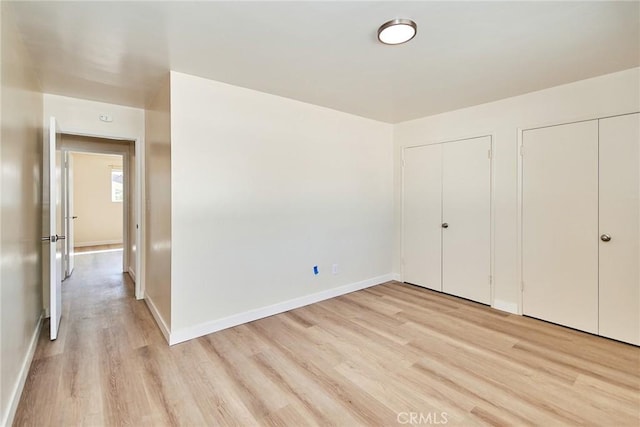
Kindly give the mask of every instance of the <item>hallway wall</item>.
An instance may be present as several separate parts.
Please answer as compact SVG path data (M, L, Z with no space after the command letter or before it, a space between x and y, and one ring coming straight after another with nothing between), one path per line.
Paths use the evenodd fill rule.
M42 93L31 63L15 27L8 2L0 2L1 55L0 158L2 172L0 176L0 203L2 207L0 215L0 262L2 266L0 276L0 357L1 361L0 408L0 425L11 424L31 361L41 323L42 302L41 270L42 266L41 244L42 136Z
M145 298L165 337L169 342L169 334L172 323L172 222L172 180L171 159L172 145L170 104L171 99L169 75L160 86L154 98L147 107L145 115L146 149L146 180L147 184L146 209L147 238L145 239L147 262ZM188 191L198 191L195 187Z

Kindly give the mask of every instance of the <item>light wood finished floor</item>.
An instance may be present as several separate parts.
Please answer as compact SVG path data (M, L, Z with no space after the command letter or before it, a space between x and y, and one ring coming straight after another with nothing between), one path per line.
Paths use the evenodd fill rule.
M123 244L104 244L106 245L87 246L75 247L74 250L75 253L80 253L100 251L110 250L114 250L123 249Z
M60 339L52 343L47 339L48 325L44 326L14 425L50 426L99 425L271 426L342 425L392 426L409 425L412 415L416 425L448 421L448 425L569 425L638 426L640 415L640 352L638 348L527 318L502 313L477 304L406 285L392 282L230 329L168 348L143 301L135 301L129 277L118 272L118 252L79 257L76 273L64 285L64 314Z

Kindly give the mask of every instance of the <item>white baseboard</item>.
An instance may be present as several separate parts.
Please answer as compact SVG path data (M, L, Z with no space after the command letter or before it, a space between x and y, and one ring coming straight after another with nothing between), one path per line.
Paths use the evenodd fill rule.
M518 304L505 301L501 300L495 299L492 307L495 309L507 312L514 314L519 314L518 305Z
M397 281L401 281L401 274L397 273L392 273L391 276L392 276L392 280Z
M136 282L136 277L135 273L131 267L128 268L128 273L132 279L135 284Z
M119 239L121 240L106 240L102 241L80 242L74 242L74 247L98 246L102 245L119 244L123 244L123 240Z
M362 281L322 291L312 294L292 299L287 301L233 315L220 319L180 329L170 334L169 344L173 345L225 329L284 312L325 300L387 282L393 280L393 274L387 274Z
M44 312L41 314L36 327L31 338L27 353L23 361L16 383L13 388L9 401L9 405L0 425L4 427L12 425L17 409L24 387L35 352L40 334L44 317Z
M167 342L171 344L170 341L170 333L166 323L163 318L160 314L152 300L147 294L144 299L144 300L148 307L158 326Z

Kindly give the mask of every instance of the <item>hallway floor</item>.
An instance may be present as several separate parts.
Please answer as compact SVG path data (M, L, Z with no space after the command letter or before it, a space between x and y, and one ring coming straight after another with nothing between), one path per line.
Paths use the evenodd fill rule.
M76 255L74 273L62 283L63 311L58 340L49 341L49 321L45 320L29 375L13 425L63 426L74 425L99 426L109 424L120 424L127 414L127 408L135 407L138 396L144 396L144 390L136 364L136 349L152 345L160 347L167 346L144 302L134 300L134 284L128 275L122 273L122 250L83 254Z
M74 247L74 253L79 254L90 252L99 252L106 251L123 250L123 244L106 244L104 245ZM119 253L122 254L122 252Z
M640 419L640 348L524 317L515 316L464 300L396 282L391 282L229 329L171 347L167 345L144 302L133 299L133 285L129 277L119 272L119 251L78 256L76 271L63 285L63 316L59 340L50 342L48 323L44 326L14 423L19 426L117 426L121 425L248 426L386 426L415 424L482 425L595 425L637 426Z

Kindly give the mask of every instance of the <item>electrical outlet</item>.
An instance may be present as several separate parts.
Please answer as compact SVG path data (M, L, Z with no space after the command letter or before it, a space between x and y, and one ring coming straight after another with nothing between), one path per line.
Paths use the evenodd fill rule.
M313 273L314 275L318 275L319 274L319 270L317 265L313 266Z
M339 264L333 264L332 267L332 274L336 275L339 274L340 270L339 268Z

